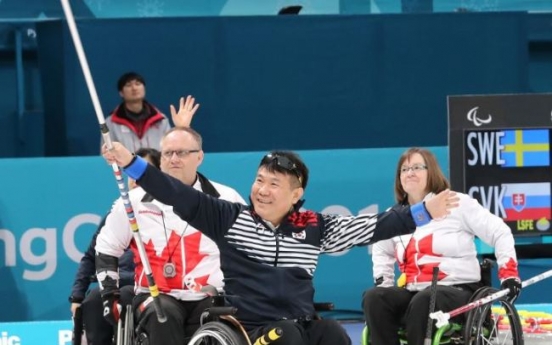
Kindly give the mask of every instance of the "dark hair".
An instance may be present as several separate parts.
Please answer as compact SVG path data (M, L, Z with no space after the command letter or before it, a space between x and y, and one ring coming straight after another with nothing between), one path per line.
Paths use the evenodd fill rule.
M264 167L270 172L278 172L287 175L296 176L302 188L305 190L308 182L309 170L298 154L291 151L272 151L264 156L260 163L259 167Z
M117 86L118 91L121 91L126 84L131 81L135 80L145 85L146 84L144 78L139 74L135 72L128 72L124 74L118 79Z
M152 148L140 148L134 153L138 156L145 158L149 158L149 159L154 166L159 169L160 167L160 160L161 156L160 152L156 149Z
M189 133L195 140L198 145L198 149L202 150L202 136L196 131L190 127L174 127L170 129L162 136L161 141L163 141L170 133L180 131Z
M395 185L395 197L397 202L403 204L407 202L407 195L402 186L400 179L401 172L400 170L405 161L409 160L416 153L421 155L427 167L428 176L427 177L427 192L438 193L450 187L450 184L441 169L434 154L429 150L421 148L413 147L404 152L399 159L396 170Z

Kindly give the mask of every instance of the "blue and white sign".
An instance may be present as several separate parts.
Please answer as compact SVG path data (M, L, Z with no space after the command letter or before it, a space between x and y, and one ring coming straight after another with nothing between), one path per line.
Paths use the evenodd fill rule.
M68 345L72 344L72 323L69 321L46 321L42 322L0 323L0 345L33 345L40 344L63 345Z

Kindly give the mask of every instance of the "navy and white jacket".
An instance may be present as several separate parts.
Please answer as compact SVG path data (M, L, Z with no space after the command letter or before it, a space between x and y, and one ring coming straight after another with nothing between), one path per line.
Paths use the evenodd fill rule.
M282 319L300 319L314 316L313 304L314 293L313 278L320 254L340 252L355 246L362 245L404 234L412 233L416 227L409 208L402 206L393 208L381 214L352 216L328 215L309 211L291 213L275 231L265 226L252 207L217 199L197 191L144 162L139 156L125 170L128 175L138 180L141 187L161 202L172 206L176 214L209 237L219 246L221 266L224 275L225 291L230 305L237 307L237 317L247 329Z

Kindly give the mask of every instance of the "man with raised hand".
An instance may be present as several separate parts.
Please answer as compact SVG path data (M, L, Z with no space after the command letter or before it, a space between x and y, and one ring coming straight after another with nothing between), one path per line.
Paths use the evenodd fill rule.
M141 182L137 181L138 187L129 192L129 196L139 228L139 232L157 285L161 293L159 298L168 320L162 324L158 322L148 288L148 284L140 257L130 229L125 207L121 199L116 202L97 239L96 252L96 269L104 306L104 316L114 325L119 319L119 299L117 260L129 245L134 253L136 268L135 272L136 296L133 302L133 307L138 325L152 344L182 345L195 331L199 326L201 313L212 304L202 287L212 286L218 289L223 288L223 277L220 267L219 252L215 243L201 233L196 226L188 223L177 216L172 207L141 188ZM168 131L161 140L161 170L180 183L203 195L207 195L216 200L225 200L229 202L246 203L234 189L209 180L197 171L203 160L202 137L194 130L187 127L175 127Z
M345 330L334 319L315 320L313 276L321 253L334 253L414 231L416 227L429 223L431 219L447 216L452 208L457 207L458 199L455 192L446 190L426 202L410 206L396 206L383 213L352 216L332 215L300 210L309 175L307 167L297 154L289 151L272 151L261 159L250 193L251 206L216 199L200 193L170 176L154 170L119 143L113 143L112 149L103 148L102 152L109 164L116 163L130 176L136 179L143 188L165 204L172 205L176 214L209 237L218 245L221 255L221 266L225 279L225 293L230 304L237 308L237 317L253 341L274 327L280 327L283 331L283 336L271 344L278 345L341 345L352 344Z

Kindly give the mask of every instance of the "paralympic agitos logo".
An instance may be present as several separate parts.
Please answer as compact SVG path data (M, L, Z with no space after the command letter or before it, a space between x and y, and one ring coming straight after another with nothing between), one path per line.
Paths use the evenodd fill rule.
M477 113L479 107L473 107L467 114L467 120L473 123L474 123L474 125L478 127L484 124L489 124L492 120L492 115L491 117L490 113L486 119L478 118Z

